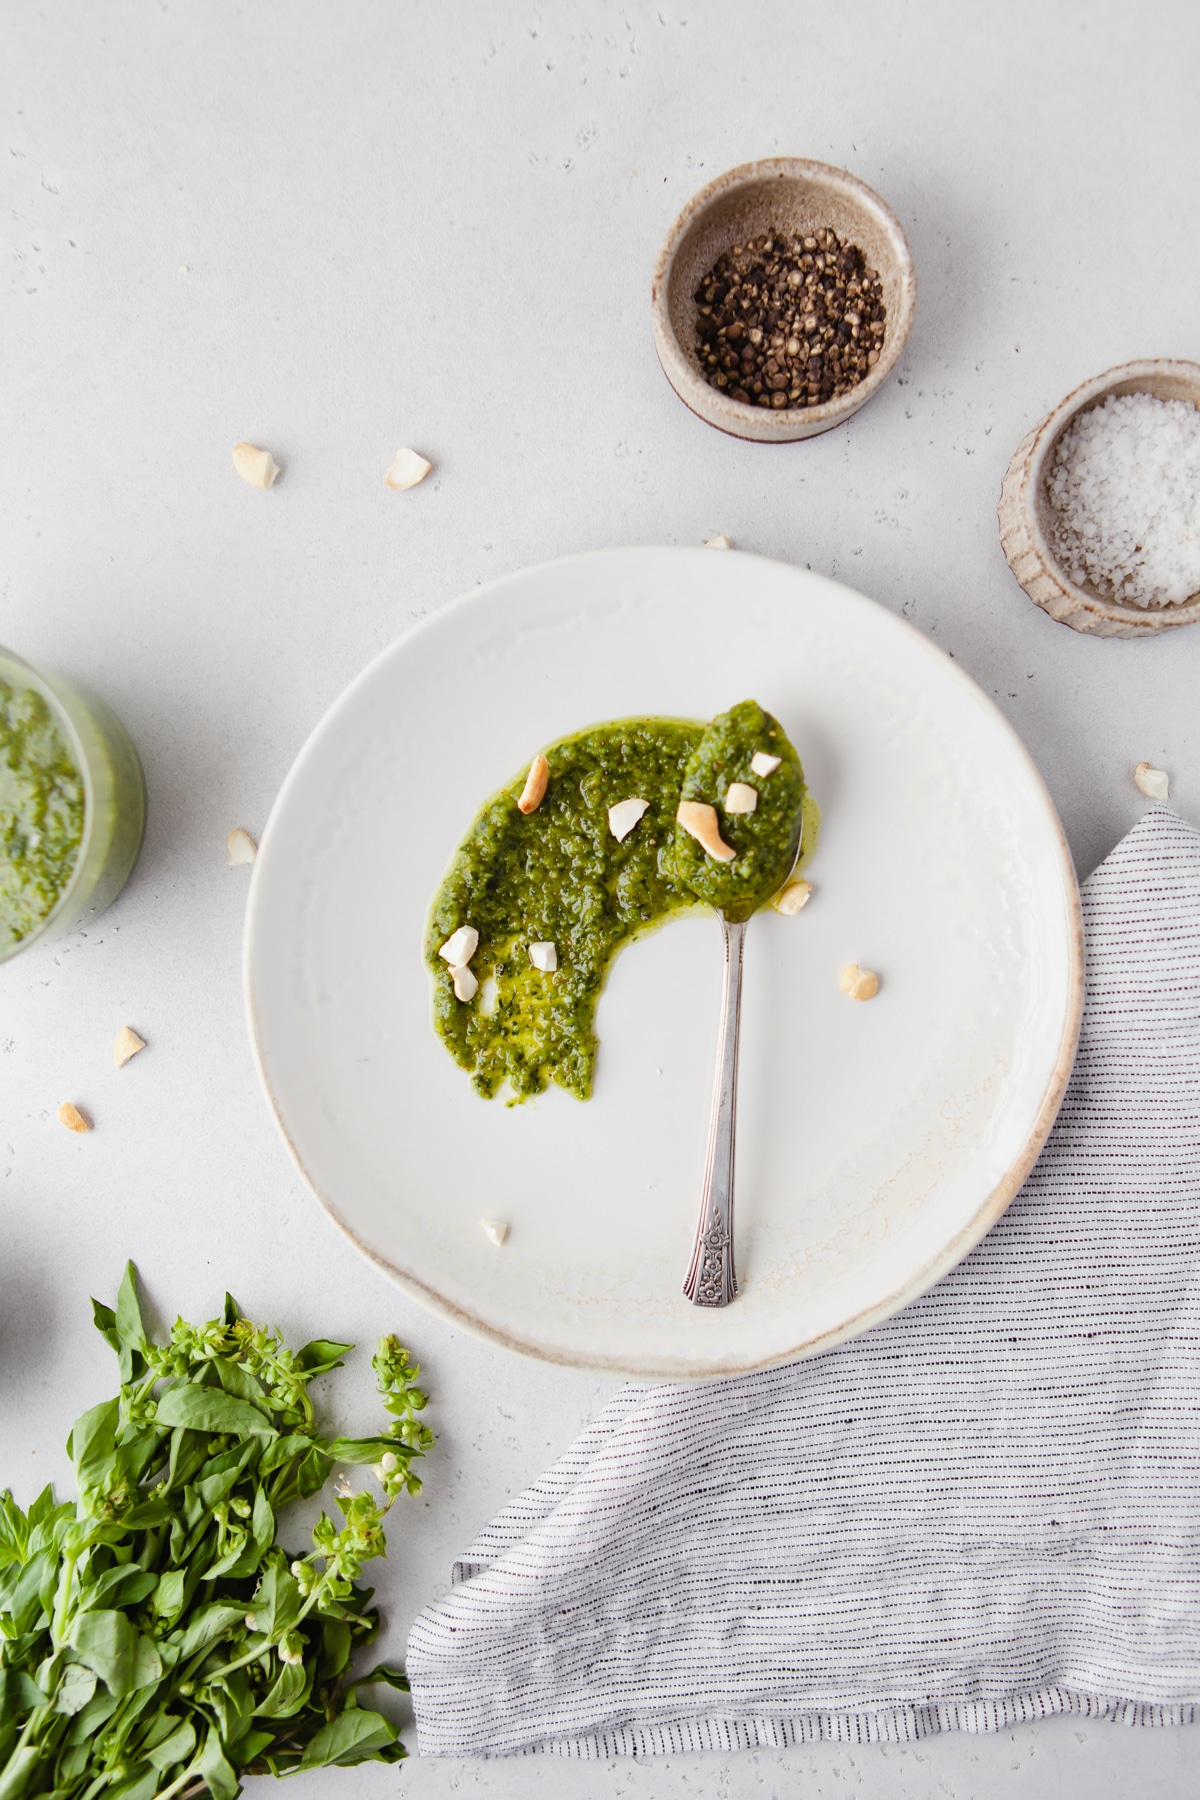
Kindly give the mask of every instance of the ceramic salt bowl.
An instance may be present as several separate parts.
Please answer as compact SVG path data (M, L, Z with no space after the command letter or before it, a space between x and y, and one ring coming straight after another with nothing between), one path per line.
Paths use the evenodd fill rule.
M1104 637L1146 637L1200 619L1200 592L1181 603L1149 608L1119 603L1089 584L1076 585L1062 568L1050 547L1052 514L1046 486L1058 443L1074 419L1110 397L1143 392L1165 400L1185 400L1200 408L1200 364L1184 360L1152 359L1131 362L1104 372L1072 391L1017 447L1004 478L998 510L1001 543L1012 572L1029 597L1055 619L1081 632Z
M768 442L792 441L820 434L856 414L887 380L903 350L915 313L917 282L911 254L901 224L882 199L848 171L815 161L782 157L753 162L724 173L695 195L675 220L660 251L652 283L652 320L656 350L666 376L683 402L703 420L737 437ZM771 409L733 399L707 382L696 354L697 285L725 250L770 230L803 235L821 227L831 227L843 241L859 245L867 264L880 276L887 318L880 359L859 386L818 406Z

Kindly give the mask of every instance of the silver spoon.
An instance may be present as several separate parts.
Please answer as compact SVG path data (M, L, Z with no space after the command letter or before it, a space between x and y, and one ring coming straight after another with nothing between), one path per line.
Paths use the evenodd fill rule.
M750 699L711 721L685 767L677 814L674 853L676 874L685 887L715 910L722 923L724 954L722 1018L702 1198L684 1292L695 1306L726 1306L738 1293L734 1254L733 1213L738 1052L745 932L751 915L781 890L800 854L806 791L800 760L777 721Z
M720 913L724 945L724 974L717 1062L703 1188L692 1255L682 1290L695 1306L726 1306L738 1293L734 1253L734 1184L737 1084L744 941L748 920L730 920Z

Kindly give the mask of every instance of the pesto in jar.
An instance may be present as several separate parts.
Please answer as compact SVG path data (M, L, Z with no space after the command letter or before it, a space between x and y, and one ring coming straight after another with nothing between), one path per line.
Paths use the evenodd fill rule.
M42 696L32 689L18 689L0 679L0 952L6 951L36 930L57 903L75 868L83 836L84 814L84 785L56 719Z
M430 909L424 955L434 981L434 1025L453 1058L472 1075L477 1092L491 1098L507 1082L514 1098L522 1100L555 1082L583 1100L590 1094L596 1050L595 1011L609 968L623 944L703 902L728 909L708 883L705 862L750 911L767 902L791 873L800 839L804 785L799 759L777 722L750 701L706 727L702 722L646 717L607 723L565 738L544 751L549 770L546 791L535 811L523 815L516 805L526 780L524 770L483 807L453 860ZM676 824L676 809L684 794L716 803L725 839L739 852L733 864L718 866ZM464 925L479 932L469 968L480 986L469 1002L455 997L454 976L439 950ZM728 821L718 802L732 780L752 782L760 793L755 813ZM620 843L609 829L608 808L631 797L649 803L635 826ZM552 972L532 967L528 946L553 942L558 964ZM780 767L765 778L748 767L756 749L780 756ZM744 877L730 875L744 856Z

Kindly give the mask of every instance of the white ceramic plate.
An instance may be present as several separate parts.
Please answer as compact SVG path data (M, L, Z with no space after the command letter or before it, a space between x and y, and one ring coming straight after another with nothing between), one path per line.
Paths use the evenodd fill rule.
M822 1350L884 1318L929 1286L977 1242L1019 1187L1054 1118L1075 1050L1081 994L1081 939L1076 881L1053 807L1027 753L990 700L929 640L873 602L824 578L748 554L661 548L584 555L530 569L461 598L393 645L351 685L315 731L282 787L254 868L245 940L250 1027L268 1099L298 1166L331 1215L366 1255L421 1300L461 1325L535 1356L610 1372L674 1378L734 1373ZM737 1243L741 1296L725 1310L694 1309L682 1295L702 1175L721 982L720 929L709 916L682 917L621 953L599 1007L596 1092L584 1105L557 1089L522 1107L481 1100L433 1033L421 941L429 900L479 805L544 743L597 721L646 713L706 718L750 695L777 714L795 743L825 815L808 908L797 917L757 916L748 935L740 1088ZM840 993L837 972L851 960L880 972L879 997L861 1005ZM484 1216L509 1222L509 1240L496 1250L479 1227Z

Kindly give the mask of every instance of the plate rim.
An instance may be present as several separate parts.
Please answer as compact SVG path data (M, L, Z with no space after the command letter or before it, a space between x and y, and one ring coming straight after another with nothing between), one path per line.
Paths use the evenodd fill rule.
M1067 1000L1058 1050L1035 1118L1022 1150L961 1230L909 1280L859 1313L783 1351L706 1368L665 1372L615 1357L546 1348L479 1317L367 1243L309 1173L285 1123L267 1071L254 993L254 944L262 884L260 875L278 820L325 730L384 663L453 613L522 578L569 565L664 551L687 558L712 554L706 546L645 544L571 552L514 569L436 606L386 645L353 677L325 709L297 751L272 802L251 875L242 938L243 992L252 1057L270 1113L297 1170L330 1219L364 1258L424 1307L476 1338L545 1363L616 1378L694 1383L735 1377L819 1355L885 1321L928 1291L970 1253L999 1219L1026 1180L1057 1118L1076 1057L1084 1003L1084 936L1079 880L1058 813L1045 781L1028 748L996 702L954 658L902 615L834 577L756 552L735 549L731 554L788 571L789 575L813 576L856 602L877 610L919 645L991 712L1015 747L1052 826L1067 906Z

